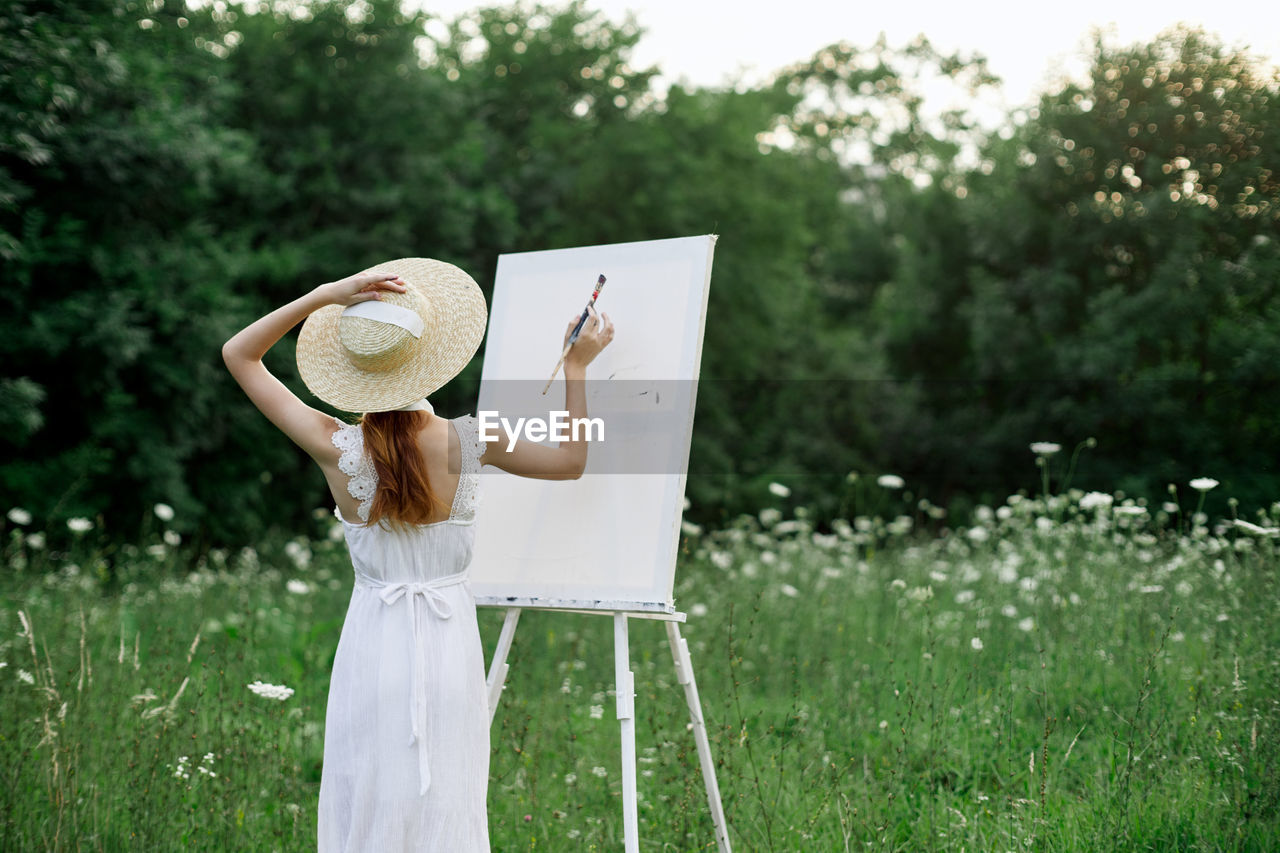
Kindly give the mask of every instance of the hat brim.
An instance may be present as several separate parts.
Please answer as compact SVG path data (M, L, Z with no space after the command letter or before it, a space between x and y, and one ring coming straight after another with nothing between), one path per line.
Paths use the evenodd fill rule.
M487 305L479 285L466 272L451 264L427 258L400 258L375 265L362 272L381 271L394 274L431 307L432 319L419 338L410 342L411 353L397 369L374 372L355 366L342 344L338 328L344 306L328 305L313 312L305 321L300 332L297 348L298 370L305 385L318 398L345 412L362 413L394 410L429 395L455 377L471 361L482 342L487 324Z

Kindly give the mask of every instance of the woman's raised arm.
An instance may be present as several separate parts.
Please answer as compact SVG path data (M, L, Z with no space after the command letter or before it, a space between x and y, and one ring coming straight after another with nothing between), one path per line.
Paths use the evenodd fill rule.
M333 422L327 415L307 405L266 369L262 359L266 352L291 329L316 310L330 304L348 305L379 298L382 290L402 292L406 289L394 273L365 273L323 285L262 317L240 331L222 346L222 355L228 370L259 410L293 441L314 457L329 449Z

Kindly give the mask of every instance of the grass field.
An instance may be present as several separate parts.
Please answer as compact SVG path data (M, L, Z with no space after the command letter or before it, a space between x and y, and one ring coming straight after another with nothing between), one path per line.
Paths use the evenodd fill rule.
M676 591L697 675L736 851L1278 850L1280 842L1280 594L1277 580L1280 504L1242 524L1206 520L1194 507L1141 507L1111 495L1012 496L1002 507L978 508L972 528L946 529L929 506L909 504L889 492L900 508L815 534L802 508L766 509L716 533L687 526ZM314 850L328 673L352 582L344 544L328 538L198 556L160 536L112 556L119 576L104 584L105 556L88 530L67 553L52 553L10 514L0 590L0 847L4 850ZM510 659L511 673L493 733L489 806L493 850L618 850L622 831L617 723L614 717L611 620L602 616L525 612ZM636 621L630 630L636 695L642 851L713 850L715 846L683 700L660 624ZM486 655L497 638L501 612L481 610ZM284 699L258 695L246 686L256 680L293 689Z

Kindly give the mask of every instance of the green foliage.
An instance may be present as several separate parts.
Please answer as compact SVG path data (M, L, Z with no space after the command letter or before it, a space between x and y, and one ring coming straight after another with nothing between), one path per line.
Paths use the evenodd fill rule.
M1089 84L1046 94L1007 141L992 140L982 165L951 187L933 186L904 207L921 217L896 229L902 248L894 279L876 305L891 371L922 386L898 411L888 453L903 458L923 446L913 473L963 489L1008 488L1008 474L1025 459L1025 443L1039 436L1077 440L1096 435L1101 445L1087 472L1098 482L1121 481L1149 494L1208 470L1238 476L1232 491L1250 506L1264 505L1280 489L1280 480L1260 451L1280 438L1273 414L1280 402L1275 370L1280 341L1275 295L1279 258L1280 187L1269 165L1280 156L1275 129L1280 81L1196 31L1173 30L1149 44L1114 49L1099 42Z
M1280 508L1253 516L1254 530L1074 490L979 508L974 525L940 537L911 533L915 504L896 495L823 536L806 517L767 509L683 541L676 588L733 846L743 850L1037 850L1072 853L1155 850L1270 851L1280 845L1280 735L1276 564ZM270 543L235 553L168 547L151 531L113 557L123 566L114 591L99 580L104 544L87 535L67 554L52 554L10 528L0 554L0 773L0 847L57 851L85 849L313 850L329 673L351 587L350 565L340 537ZM609 615L526 611L521 618L491 736L488 818L493 850L616 849L622 835L621 784ZM641 839L657 849L713 850L714 840L686 705L659 623L631 621ZM490 656L504 614L481 608L481 635ZM249 692L255 680L291 689L282 701Z
M294 530L328 496L309 462L252 407L220 366L219 345L239 328L307 288L390 257L427 254L463 265L487 288L501 252L719 233L688 487L701 522L732 519L781 478L823 520L842 513L847 471L896 470L937 503L1004 491L1019 483L1029 440L1100 438L1083 475L1148 491L1206 472L1226 481L1246 504L1266 504L1278 487L1265 450L1276 445L1279 245L1276 241L1277 81L1201 33L1176 31L1132 48L1097 47L1091 81L1052 92L1004 138L986 135L963 108L931 116L920 93L931 79L971 94L994 83L981 58L941 54L922 38L902 49L834 44L756 88L653 90L654 70L630 65L641 34L632 19L615 24L581 3L479 9L445 22L390 0L207 4L98 0L7 4L0 16L0 490L44 520L91 516L123 541L135 534L155 501L178 508L177 528L212 542L244 543L276 523ZM479 359L435 400L450 415L473 406ZM306 399L287 338L267 356L268 367Z

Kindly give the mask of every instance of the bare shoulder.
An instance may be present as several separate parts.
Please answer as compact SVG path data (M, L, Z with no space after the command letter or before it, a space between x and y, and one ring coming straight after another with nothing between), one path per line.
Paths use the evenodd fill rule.
M465 417L475 422L476 440L484 449L479 457L481 466L488 465L498 466L499 455L511 444L511 434L499 420L491 418L481 418L474 415L466 415Z

